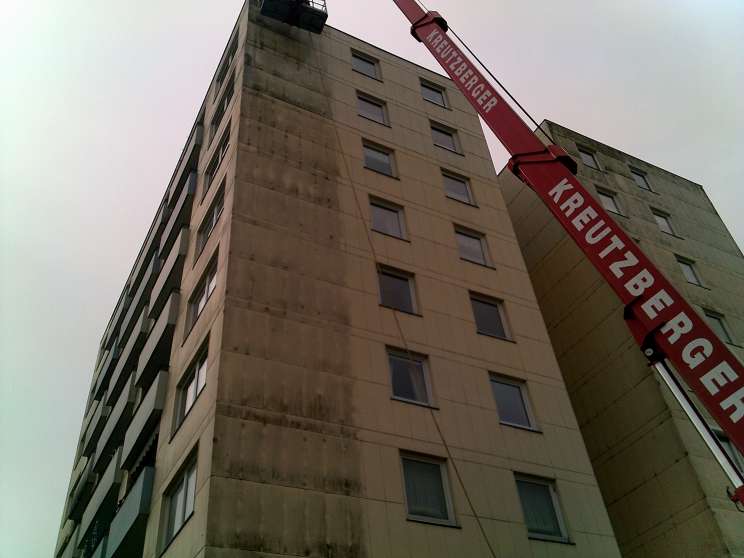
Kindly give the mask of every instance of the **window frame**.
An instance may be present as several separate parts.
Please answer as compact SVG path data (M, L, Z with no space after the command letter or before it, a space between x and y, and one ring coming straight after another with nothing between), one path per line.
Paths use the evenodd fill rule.
M744 475L744 456L732 442L725 432L717 428L711 428L711 431L723 450L742 475ZM728 448L730 452L725 450Z
M189 365L177 384L176 393L173 434L177 432L185 421L196 404L200 395L206 387L208 366L209 366L209 346L210 336L208 333L206 337L200 345L195 355L191 360ZM194 381L194 397L190 405L187 406L188 388ZM199 384L199 377L203 366L204 373L204 381L200 389Z
M640 189L650 192L654 191L651 186L646 173L636 168L631 166L629 167L632 178L636 186ZM639 177L641 181L637 180L636 177ZM641 183L646 184L642 187Z
M462 155L462 147L457 130L444 124L434 121L430 121L430 128L432 140L434 146L459 155ZM437 143L437 142L434 132L437 131L443 134L448 135L452 138L453 147L451 147Z
M396 268L385 265L378 264L377 268L379 297L379 305L392 310L412 315L420 316L419 307L415 282L415 274ZM411 311L394 307L384 303L382 292L382 286L380 282L380 275L386 275L400 279L404 279L407 281L411 303Z
M459 258L463 261L490 268L493 267L491 258L489 252L486 234L457 224L454 224L455 237ZM462 254L460 244L458 239L458 235L465 236L477 240L480 245L483 261L478 261L467 258Z
M375 196L369 195L370 213L370 229L375 232L388 236L402 240L408 240L408 232L406 224L404 207ZM375 228L374 224L373 209L374 207L393 212L397 214L399 228L401 232L401 236L396 235L386 231Z
M618 201L618 194L615 192L601 188L595 188L599 199L600 204L604 210L612 214L624 216L621 205ZM606 206L604 202L604 198L610 199L615 209L610 209Z
M380 61L379 59L355 49L351 49L351 65L352 71L381 82L383 81ZM354 62L355 58L366 62L374 66L374 75L371 75L355 67Z
M724 315L708 308L703 308L703 315L710 328L716 333L721 341L727 344L735 344L729 328L727 325ZM710 320L715 320L719 323L721 331L725 334L723 338L719 334L710 324Z
M427 102L443 108L450 108L449 101L446 92L446 88L424 78L420 78L421 94L423 99ZM426 89L438 92L442 98L442 103L439 103L431 99L427 98L423 91Z
M163 492L163 500L165 504L163 507L162 516L163 528L161 542L161 550L164 552L176 538L194 515L196 507L196 495L198 491L198 450L194 449L191 453L184 461ZM183 488L184 508L184 515L180 524L177 528L170 522L174 496L180 488ZM188 498L189 479L192 472L194 477L194 491L192 497L192 509L186 514Z
M386 346L386 353L391 385L391 399L402 402L427 407L435 407L434 402L433 387L431 381L431 376L428 357L420 353L394 347ZM400 360L410 361L420 363L423 376L426 393L426 401L421 401L397 395L395 393L394 371L391 362L391 358L396 358Z
M203 252L211 236L218 224L224 209L226 181L226 176L222 181L212 201L197 230L195 245L195 253L194 264ZM219 207L219 211L215 210Z
M230 127L227 127L216 146L214 151L205 170L204 177L204 187L200 202L203 202L214 181L216 176L221 168L230 148L231 131Z
M186 337L189 334L206 308L212 295L217 287L218 264L219 260L219 252L217 249L210 260L193 290L188 300L186 323ZM203 305L199 310L197 297L200 301L203 295L205 297ZM209 291L209 286L214 282L214 287Z
M477 207L477 205L471 184L470 179L464 176L442 168L441 173L443 180L444 191L447 198L473 207ZM469 198L467 201L453 195L451 195L447 188L447 184L446 180L447 178L464 184Z
M227 108L230 104L234 96L235 86L235 72L233 71L227 81L227 86L217 102L215 110L210 121L209 132L209 139L208 144L211 144L227 112Z
M373 122L389 127L390 125L387 104L384 100L378 98L358 90L356 91L357 104L357 112L360 117ZM382 115L382 119L381 121L361 113L360 102L365 102L369 104L374 105L380 108Z
M392 149L368 140L364 139L362 140L363 152L363 163L365 169L393 178L398 178L397 165L395 157L395 151ZM367 150L375 151L387 155L390 165L390 174L381 170L372 167L367 164Z
M541 432L537 422L530 398L526 380L519 379L493 372L489 372L489 381L500 424L511 427L537 432ZM529 424L525 425L502 419L499 409L495 394L493 392L493 383L499 383L513 386L519 388L520 395Z
M496 298L473 291L469 291L469 299L471 302L471 309L476 327L476 334L502 340L514 342L507 318L504 301L500 299ZM483 331L479 328L475 311L472 302L475 300L483 304L495 306L498 310L502 328L504 331L504 336L495 335L495 334Z
M216 99L227 76L228 71L234 60L238 49L238 44L239 32L236 31L235 36L230 39L229 45L225 52L225 55L215 75L215 82L214 99Z
M577 146L578 151L580 160L584 166L599 171L603 170L596 155L597 152L591 149L581 146ZM593 164L587 161L593 161Z
M672 223L670 214L658 209L651 208L652 216L653 214L658 229L663 233L673 236L677 236ZM664 229L660 223L659 219L663 219L669 229L668 231Z
M556 480L517 472L514 475L516 488L525 526L527 528L528 538L536 540L541 540L565 543L570 543L571 540L558 493ZM520 482L536 484L546 486L548 490L561 534L560 536L530 532L527 522L524 503L519 493L518 483Z
M406 520L411 521L453 527L458 525L455 514L454 501L449 477L447 459L400 450L400 463L403 488L404 503L406 511ZM416 515L410 512L408 491L406 489L406 469L404 464L405 460L435 465L439 466L440 477L447 515L447 519Z
M704 287L701 276L700 275L696 268L694 260L689 259L679 255L675 253L675 258L683 276L688 284L691 284L700 287ZM685 268L690 268L691 274L695 279L695 281L690 281L688 276L685 272Z

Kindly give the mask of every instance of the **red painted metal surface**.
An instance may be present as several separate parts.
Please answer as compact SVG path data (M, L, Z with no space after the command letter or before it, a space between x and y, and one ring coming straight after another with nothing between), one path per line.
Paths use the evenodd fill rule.
M656 267L569 170L564 152L557 146L546 147L460 49L447 37L445 21L435 12L426 13L412 0L393 0L412 24L412 34L425 45L512 156L509 168L536 192L626 306L626 320L635 338L650 360L668 359L705 406L721 428L740 451L744 454L744 367ZM744 487L740 487L732 498L744 502Z

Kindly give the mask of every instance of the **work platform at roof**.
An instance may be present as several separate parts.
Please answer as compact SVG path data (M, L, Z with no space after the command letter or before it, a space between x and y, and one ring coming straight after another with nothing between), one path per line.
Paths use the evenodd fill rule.
M261 15L307 30L314 33L321 33L325 25L328 16L326 4L326 0L263 0L260 11Z

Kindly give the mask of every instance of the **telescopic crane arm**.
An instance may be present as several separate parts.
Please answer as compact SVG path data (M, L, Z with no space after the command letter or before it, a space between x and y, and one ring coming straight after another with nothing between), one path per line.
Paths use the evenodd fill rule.
M644 354L657 369L666 367L665 360L670 361L735 446L744 454L744 367L656 267L575 177L576 164L568 154L556 145L545 146L448 35L448 24L438 12L424 12L415 0L393 0L411 23L411 35L424 44L511 155L508 166L516 176L534 190L625 305L625 320ZM740 474L730 477L735 489L731 497L735 502L744 502L744 486Z

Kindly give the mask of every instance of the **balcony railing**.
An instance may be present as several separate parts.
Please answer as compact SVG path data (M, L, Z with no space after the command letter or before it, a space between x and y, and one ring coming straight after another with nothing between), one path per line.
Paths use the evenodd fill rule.
M105 420L109 415L111 408L102 403L97 406L97 409L92 418L85 435L82 446L82 455L91 456L98 442L98 439L105 424ZM105 399L105 392L100 399Z
M111 405L118 397L121 390L132 373L136 371L137 364L140 352L147 338L147 336L153 324L153 320L149 318L149 306L144 306L131 335L122 351L109 384L109 391L106 399L106 403Z
M166 259L161 268L159 277L153 286L150 301L151 314L157 315L160 311L167 300L168 295L180 287L183 266L188 249L189 237L189 229L182 228Z
M67 504L66 516L74 521L79 521L83 513L95 486L97 477L93 471L93 465L92 460L86 458L86 464L77 482L71 489Z
M79 555L77 548L79 536L79 525L73 532L66 544L61 555L59 555L59 558L77 558Z
M126 468L130 467L153 433L154 429L158 426L164 404L168 380L168 372L163 370L159 372L137 409L126 432L121 452L122 456L122 466Z
M135 319L149 300L151 288L157 277L161 262L158 256L154 254L149 261L144 274L133 297L131 304L123 321L120 336L120 345L123 345L128 339L129 334L135 323Z
M107 389L110 378L121 353L121 348L116 339L113 345L109 351L105 360L104 360L93 391L94 399L100 399L103 393Z
M120 445L123 439L125 430L132 413L135 400L136 390L134 384L134 378L130 375L130 381L120 395L118 400L111 411L99 439L93 461L93 468L94 472L99 473L107 463L107 459L113 454L115 449Z
M101 477L95 490L87 506L80 522L80 541L85 541L91 534L91 528L95 522L107 523L113 515L115 510L118 491L122 479L121 460L121 447L115 454L111 460L105 472Z
M190 135L182 152L176 168L173 174L168 188L167 197L168 206L172 207L176 198L181 194L180 190L184 185L188 173L196 170L198 164L199 148L202 144L203 140L203 125L198 120L192 128ZM199 117L200 121L203 115Z
M127 558L142 555L146 526L150 508L154 477L154 467L145 467L119 509L111 524L108 539L105 558Z
M161 237L158 252L161 257L165 257L180 231L184 226L188 226L190 220L192 203L196 189L197 176L195 171L188 175L185 186L176 200L170 217Z
M168 368L174 331L178 314L180 295L176 293L172 293L155 322L150 332L147 340L140 354L137 368L135 384L145 388L159 370Z

